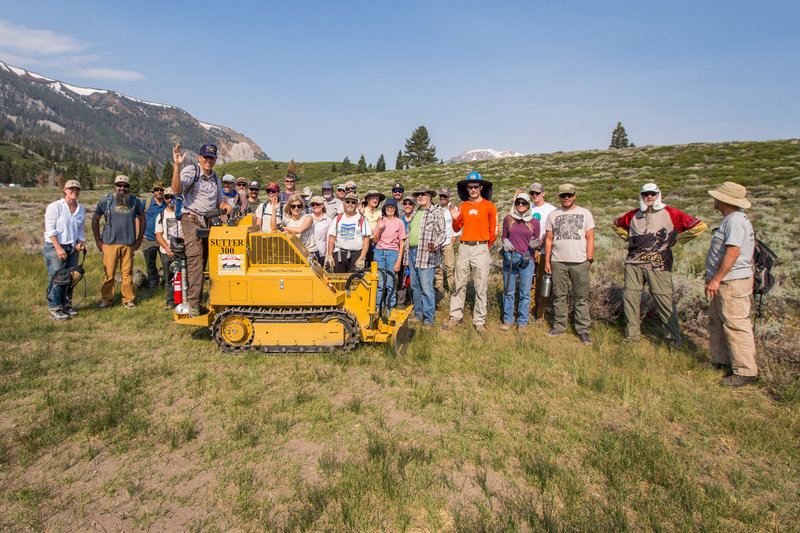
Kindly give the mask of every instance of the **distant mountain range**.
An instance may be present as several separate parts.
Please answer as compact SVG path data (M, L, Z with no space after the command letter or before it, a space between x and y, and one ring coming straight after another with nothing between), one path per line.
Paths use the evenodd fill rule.
M254 142L244 135L224 126L201 122L182 109L164 104L148 102L110 90L78 87L0 62L0 129L6 129L27 137L59 141L115 158L119 161L144 165L150 160L162 163L171 159L171 149L179 140L191 159L203 143L215 143L218 147L220 162L268 160L267 154Z
M474 149L462 153L445 161L445 163L451 163L484 160L488 160L509 157L516 157L524 155L513 150L499 151L491 149Z

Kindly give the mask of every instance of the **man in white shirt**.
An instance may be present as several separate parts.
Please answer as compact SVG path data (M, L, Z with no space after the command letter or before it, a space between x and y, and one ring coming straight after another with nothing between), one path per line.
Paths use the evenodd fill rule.
M545 226L549 214L557 208L545 200L546 193L542 184L537 182L531 185L529 191L532 204L531 209L534 219L539 220L540 234L536 237L544 242L545 234ZM535 320L541 320L544 316L549 305L549 297L542 297L540 293L541 281L545 273L544 264L544 258L545 250L543 245L535 258L535 271L532 290L534 294L531 314Z
M346 273L364 269L372 233L369 224L363 215L357 212L357 208L359 201L355 194L348 193L344 201L344 213L336 217L330 226L328 234L328 254L325 260L325 267L336 273Z
M452 216L450 212L450 204L451 193L449 187L442 187L438 194L440 202L438 207L444 216L446 228L446 239L442 249L442 264L436 270L434 283L436 291L444 293L444 281L446 276L448 290L452 292L455 287L455 261L454 244L458 237L461 235L462 231L455 232L452 227Z

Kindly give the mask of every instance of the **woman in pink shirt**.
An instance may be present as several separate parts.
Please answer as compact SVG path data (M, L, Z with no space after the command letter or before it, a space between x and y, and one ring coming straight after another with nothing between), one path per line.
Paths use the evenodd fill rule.
M402 263L402 254L404 242L407 237L405 225L397 215L397 201L391 197L384 205L382 209L383 217L378 220L374 236L375 246L374 261L378 262L378 268L397 273L401 271ZM388 279L387 295L384 303L388 310L394 309L395 302L396 276L389 276L379 275L378 295L382 295L384 276Z

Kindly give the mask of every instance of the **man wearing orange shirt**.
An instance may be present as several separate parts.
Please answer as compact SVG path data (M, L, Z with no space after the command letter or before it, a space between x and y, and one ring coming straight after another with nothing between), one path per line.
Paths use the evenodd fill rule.
M477 332L481 334L485 333L485 325L487 314L487 298L489 271L491 259L489 251L498 235L498 215L496 207L491 201L492 193L492 183L486 180L477 172L471 172L466 179L457 183L458 194L463 203L457 208L452 204L449 209L453 219L452 227L455 232L463 230L455 266L455 290L451 297L449 321L443 324L443 329L449 329L463 321L463 313L465 304L467 284L472 273L476 297L473 315L473 323Z

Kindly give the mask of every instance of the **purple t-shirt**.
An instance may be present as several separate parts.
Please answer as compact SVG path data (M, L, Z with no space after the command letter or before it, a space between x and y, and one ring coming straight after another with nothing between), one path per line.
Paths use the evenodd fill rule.
M385 226L381 233L380 239L376 244L376 249L389 250L399 250L399 242L407 237L404 221L397 217L391 218L383 218Z
M531 238L540 234L540 224L538 219L532 219L527 223L514 219L511 215L507 215L503 221L502 239L509 239L513 245L516 252L522 254L529 251L529 242Z

